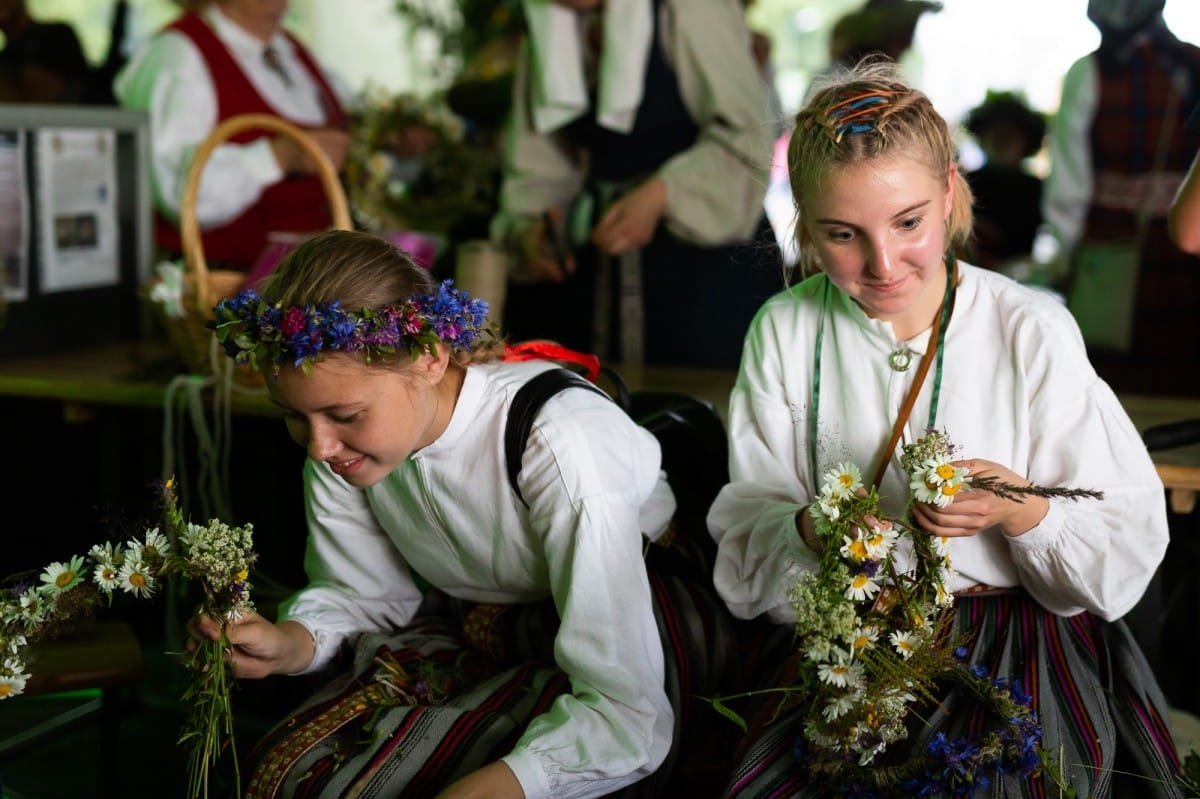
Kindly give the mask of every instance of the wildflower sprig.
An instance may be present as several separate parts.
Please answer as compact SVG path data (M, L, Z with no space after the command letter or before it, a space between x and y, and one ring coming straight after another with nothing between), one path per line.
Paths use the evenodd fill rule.
M1016 685L991 678L983 668L966 663L969 639L951 640L949 612L953 607L951 549L948 539L925 533L913 520L913 502L948 507L962 491L987 490L1002 496L1042 495L1076 498L1102 496L1099 492L1017 487L998 480L975 478L953 460L955 449L944 433L935 430L903 447L900 462L909 479L910 498L902 520L885 517L876 488L863 485L859 466L845 462L824 473L816 501L807 506L820 544L819 568L800 577L788 593L795 616L795 650L783 685L755 693L777 692L782 696L776 712L801 707L804 725L795 750L813 785L837 794L874 797L924 795L982 787L1000 773L1043 774L1062 787L1062 778L1041 748L1041 728L1028 696ZM952 739L941 733L901 762L879 763L889 746L908 737L908 719L923 706L936 706L948 682L974 694L995 725L971 738ZM718 712L746 727L724 698L709 700Z
M236 296L219 301L214 310L215 318L208 323L225 352L238 363L248 363L265 374L268 369L275 374L284 362L309 371L313 362L329 351L364 354L365 359L395 353L418 355L433 351L439 343L468 352L488 331L487 302L471 298L465 291L454 289L451 280L442 281L436 294L417 296L380 309L345 310L336 302L285 308L265 302L254 289L245 289Z
M201 588L201 612L224 622L254 610L248 579L255 557L251 526L233 527L215 519L205 526L185 522L180 511L173 479L158 485L163 522L124 542L106 542L92 546L87 554L51 564L42 571L13 575L0 583L0 700L21 695L37 666L35 643L50 640L93 616L100 607L111 605L116 597L153 598L170 578L177 577ZM234 753L230 690L233 682L224 653L229 641L223 639L200 646L188 660L192 676L182 698L189 711L179 742L190 746L189 797L208 796L210 768L226 748Z

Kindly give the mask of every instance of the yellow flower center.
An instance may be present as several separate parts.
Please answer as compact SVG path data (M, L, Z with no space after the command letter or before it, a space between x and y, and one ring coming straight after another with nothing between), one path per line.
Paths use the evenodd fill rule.
M948 464L941 464L936 469L936 474L944 480L949 480L954 477L955 471L954 467Z
M936 490L939 484L938 481L932 478L927 478L925 483L928 488L932 490Z
M865 648L869 645L870 641L869 637L865 635L860 635L853 640L853 647L860 650Z
M136 588L144 588L147 584L147 579L145 575L139 572L131 573L129 580L130 584Z
M865 575L861 574L854 577L852 583L853 588L860 589L867 585L870 579Z
M10 694L12 690L12 686L7 683L0 683L0 698L6 697Z
M244 582L248 577L248 571L244 569L237 572L237 580Z
M105 567L101 574L101 579L106 582L111 581L116 578L116 573L110 568Z
M64 588L70 584L75 578L75 572L67 570L60 573L55 580L55 585L59 588Z
M954 496L961 490L962 484L960 483L950 484L952 483L946 483L941 486L941 493L946 496Z
M867 550L864 542L856 540L849 545L848 549L852 558L857 561L864 561L867 557Z
M843 486L848 489L853 485L853 479L851 475L847 474L841 474L838 478L838 482Z

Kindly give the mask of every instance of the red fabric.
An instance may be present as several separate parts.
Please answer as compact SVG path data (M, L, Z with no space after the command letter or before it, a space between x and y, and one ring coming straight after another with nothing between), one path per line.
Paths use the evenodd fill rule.
M529 341L506 346L501 359L507 361L545 360L555 360L578 364L586 370L586 377L593 383L599 379L600 361L597 355L569 349L547 341Z
M289 177L267 188L257 202L238 217L223 226L202 231L201 240L206 260L230 267L248 270L263 251L270 232L314 232L327 229L332 223L326 196L319 179L314 176ZM268 114L305 127L281 114L266 102L244 74L231 54L203 19L193 12L186 12L167 28L189 37L197 47L208 68L217 95L218 123L234 116L252 113ZM328 127L346 127L346 115L335 94L308 52L294 37L287 34L301 62L318 86L326 109ZM181 240L177 224L156 213L156 243L162 248L177 252L181 250ZM246 143L270 134L264 130L248 130L229 138L232 143Z

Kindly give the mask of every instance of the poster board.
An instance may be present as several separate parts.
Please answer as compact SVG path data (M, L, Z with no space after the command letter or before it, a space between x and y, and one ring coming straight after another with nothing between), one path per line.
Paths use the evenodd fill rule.
M143 317L138 289L151 275L153 254L149 124L146 113L109 107L44 105L0 105L0 276L6 307L4 328L0 329L0 358L29 357L138 338Z

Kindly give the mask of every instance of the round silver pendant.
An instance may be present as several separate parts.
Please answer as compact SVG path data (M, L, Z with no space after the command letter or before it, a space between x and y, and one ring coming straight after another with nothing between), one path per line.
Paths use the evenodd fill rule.
M911 365L913 353L907 348L902 348L894 351L888 356L888 362L891 368L898 372L906 371Z

